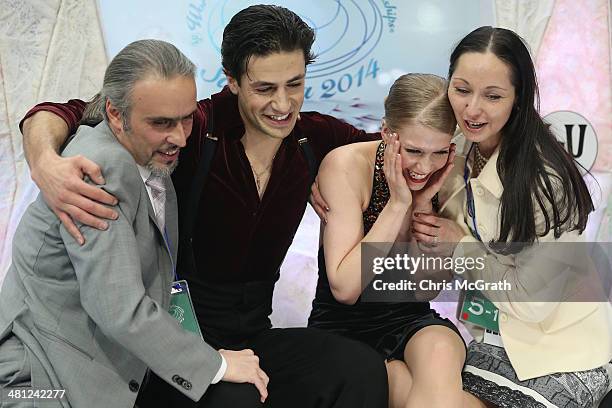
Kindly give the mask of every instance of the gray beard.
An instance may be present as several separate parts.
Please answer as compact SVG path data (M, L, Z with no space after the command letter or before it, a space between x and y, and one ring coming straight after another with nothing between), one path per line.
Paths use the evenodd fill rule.
M177 158L170 166L161 168L156 167L155 168L151 160L145 166L153 175L158 176L165 177L169 177L178 165L178 160Z

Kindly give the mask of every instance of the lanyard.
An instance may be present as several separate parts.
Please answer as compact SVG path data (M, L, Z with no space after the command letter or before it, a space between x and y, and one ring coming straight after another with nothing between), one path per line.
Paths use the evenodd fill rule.
M171 260L172 268L174 278L174 282L178 280L177 270L176 269L176 265L172 256L171 247L171 242L169 237L168 234L166 226L164 226L164 240Z
M467 211L470 218L472 219L473 229L470 227L471 231L475 238L482 242L482 239L478 232L477 228L475 207L474 202L473 193L471 187L471 183L469 182L470 170L468 167L468 160L474 146L473 142L468 152L464 166L464 180L466 191L466 197Z

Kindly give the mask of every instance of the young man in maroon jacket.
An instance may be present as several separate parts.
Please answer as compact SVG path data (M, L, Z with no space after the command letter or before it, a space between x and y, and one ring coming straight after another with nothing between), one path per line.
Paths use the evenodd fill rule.
M382 359L363 345L334 335L308 328L272 329L270 319L273 289L282 263L305 210L312 180L309 159L297 142L301 138L307 138L315 162L320 162L326 153L340 145L377 138L332 117L313 112L300 112L303 103L306 66L314 60L310 50L315 34L295 13L278 6L251 6L235 15L223 31L222 62L229 85L211 98L199 101L193 120L193 130L187 146L181 150L178 167L172 176L179 202L179 213L183 216L203 153L207 134L218 138L193 219L182 222L193 229L193 268L178 268L179 278L188 280L195 310L205 341L217 349L253 349L269 377L267 405L285 407L387 407L386 371ZM72 100L65 104L42 103L29 112L23 122L24 146L33 177L49 204L72 235L81 242L82 238L73 220L103 229L107 226L103 218L113 219L115 198L81 180L86 174L102 186L105 181L96 164L80 157L60 158L57 153L69 134L75 131L85 106L83 101ZM252 407L261 405L257 389L250 384L219 383L210 387L198 407ZM139 405L189 406L190 402L152 376ZM149 126L170 129L177 124L150 119Z

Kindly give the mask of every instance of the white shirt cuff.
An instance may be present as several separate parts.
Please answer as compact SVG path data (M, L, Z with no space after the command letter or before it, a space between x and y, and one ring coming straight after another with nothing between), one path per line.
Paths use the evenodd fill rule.
M217 373L213 379L212 378L211 384L215 384L219 382L223 377L225 374L227 368L227 364L225 358L221 354L222 361L221 365Z

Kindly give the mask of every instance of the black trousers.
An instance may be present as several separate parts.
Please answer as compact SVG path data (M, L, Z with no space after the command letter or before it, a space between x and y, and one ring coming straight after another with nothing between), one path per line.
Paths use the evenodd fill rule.
M254 385L222 382L210 386L199 402L194 402L152 373L147 384L138 397L138 408L159 407L187 407L210 408L222 407L243 408L259 407L350 408L386 408L388 404L388 388L386 371L383 358L369 347L359 342L313 328L266 329L251 340L249 347L260 357L260 365L269 377L268 399L261 405L259 393Z

